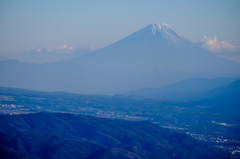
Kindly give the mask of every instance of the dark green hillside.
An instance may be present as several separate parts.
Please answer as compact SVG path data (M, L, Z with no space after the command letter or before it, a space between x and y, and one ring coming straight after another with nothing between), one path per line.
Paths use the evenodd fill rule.
M0 144L1 158L17 158L21 157L30 158L84 158L88 159L93 158L174 158L212 158L226 158L227 154L219 149L209 146L200 142L185 134L177 133L172 133L168 130L160 127L150 122L144 121L135 121L113 120L88 116L59 113L55 114L50 114L36 113L38 114L16 115L0 115Z

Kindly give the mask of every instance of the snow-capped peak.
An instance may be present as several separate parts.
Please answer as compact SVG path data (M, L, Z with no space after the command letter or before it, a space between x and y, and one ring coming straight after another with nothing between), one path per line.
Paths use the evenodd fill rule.
M179 34L170 27L165 23L161 24L151 24L152 28L152 32L154 35L157 31L160 32L165 32L166 34L170 34L168 33L172 31L173 32L174 32L179 35Z
M151 32L154 37L159 38L167 39L170 43L170 41L176 43L181 42L185 42L183 41L190 43L192 42L186 38L178 33L170 27L165 23L161 24L152 24L145 28L147 32L148 28L151 28Z
M164 26L170 27L165 23L161 24Z

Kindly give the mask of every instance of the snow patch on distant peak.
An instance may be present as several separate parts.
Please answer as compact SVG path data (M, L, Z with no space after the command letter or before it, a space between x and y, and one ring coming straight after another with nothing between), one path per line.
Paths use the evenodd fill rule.
M178 33L170 27L165 23L161 24L158 24L154 23L156 24L151 24L148 29L151 29L151 32L153 36L158 36L169 40L175 43L186 41L189 43L193 43L192 42L183 36Z
M165 32L167 35L168 33L169 28L170 30L174 30L172 29L165 23L163 24L152 24L152 33L155 35L157 31L160 32Z
M152 33L155 34L156 32L156 27L153 23L152 29Z
M166 23L163 23L162 26L166 26L170 28Z

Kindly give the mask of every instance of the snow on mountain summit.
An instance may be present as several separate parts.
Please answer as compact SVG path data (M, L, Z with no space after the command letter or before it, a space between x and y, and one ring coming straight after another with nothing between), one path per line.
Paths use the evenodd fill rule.
M157 31L162 32L167 32L168 29L172 29L165 23L164 24L151 24L150 27L152 25L152 32L154 35Z
M165 23L161 24L149 24L151 25L147 26L152 28L151 31L152 29L152 34L158 36L159 38L163 38L176 43L185 41L185 42L189 43L193 43L192 42L183 36L178 33L170 27ZM147 29L147 27L145 28Z
M151 24L135 32L123 39L118 42L122 42L124 41L130 44L137 43L141 45L156 46L160 46L168 44L173 45L185 46L187 45L189 46L193 44L192 42L183 36L178 33L170 27L165 23L163 24Z

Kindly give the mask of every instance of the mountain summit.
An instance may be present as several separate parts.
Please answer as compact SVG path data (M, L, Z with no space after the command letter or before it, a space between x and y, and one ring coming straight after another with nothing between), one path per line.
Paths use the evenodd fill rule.
M145 48L148 49L153 47L158 49L161 48L166 47L166 45L170 46L174 45L180 47L187 46L191 47L193 44L192 42L183 36L178 33L166 24L162 24L151 24L139 30L117 42L109 46L107 46L107 48L112 47L122 47L126 48L127 45L129 48L134 47L134 49L136 49L140 48L141 50Z
M142 39L143 40L147 43L148 42L152 42L156 45L166 44L170 44L187 45L191 45L192 43L192 42L178 33L166 24L165 23L163 24L151 24L140 30L134 33L127 37L127 38L132 39L137 38L138 40Z

